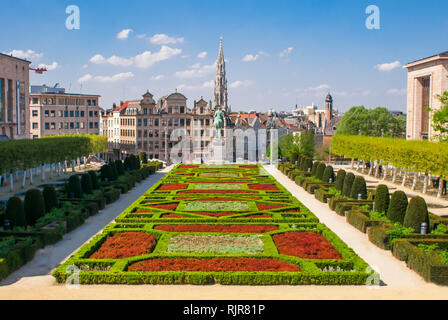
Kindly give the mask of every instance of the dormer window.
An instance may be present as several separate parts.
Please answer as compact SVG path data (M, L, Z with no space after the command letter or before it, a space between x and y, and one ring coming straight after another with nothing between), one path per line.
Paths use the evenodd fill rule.
M200 114L203 114L204 113L204 109L202 106L200 109Z

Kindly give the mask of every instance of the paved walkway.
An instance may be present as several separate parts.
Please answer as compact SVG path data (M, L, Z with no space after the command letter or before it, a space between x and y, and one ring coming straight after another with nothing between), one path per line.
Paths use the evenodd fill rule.
M370 243L365 235L345 222L345 218L341 217L329 210L327 205L319 202L272 166L266 166L266 169L296 197L312 210L319 219L329 227L362 257L367 262L379 271L384 285L371 287L361 286L234 286L212 285L199 286L189 285L89 285L74 287L68 287L63 284L57 284L54 278L44 271L36 272L39 263L34 260L16 273L11 275L5 282L20 278L20 280L11 285L0 287L0 299L148 299L190 299L199 300L203 299L214 300L227 299L231 300L250 299L258 300L269 299L373 299L448 299L448 287L442 287L424 282L421 277L406 267L404 263L394 258L389 251L381 250ZM129 195L124 197L114 204L114 209L107 219L98 225L96 230L82 231L81 227L73 231L72 238L76 240L73 246L68 239L56 244L52 255L58 254L52 260L51 266L54 267L76 250L86 241L101 229L148 188L153 182L148 180L131 191ZM75 236L76 231L81 234ZM70 246L69 250L64 248Z
M69 233L64 235L63 239L53 245L50 245L38 250L35 255L34 259L18 270L11 274L0 283L0 285L6 285L11 284L24 277L32 277L46 275L53 269L75 252L85 243L101 231L123 211L128 207L154 184L164 176L167 172L171 170L170 166L152 175L145 180L138 184L126 194L121 196L119 200L107 206L97 214L88 218L85 223Z

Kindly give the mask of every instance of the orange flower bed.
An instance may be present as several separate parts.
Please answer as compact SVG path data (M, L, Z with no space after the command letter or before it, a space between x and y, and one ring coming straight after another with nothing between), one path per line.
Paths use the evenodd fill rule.
M252 185L248 185L248 188L253 190L268 191L277 191L280 189L276 186L271 184L250 184Z
M156 190L165 191L178 190L187 189L188 187L188 185L186 184L163 184Z
M212 193L223 194L239 194L256 193L256 191L246 190L188 190L186 191L180 191L177 193L182 194L194 194L207 193L214 194Z
M196 225L157 225L154 229L163 231L172 232L211 232L234 233L262 233L269 232L274 230L278 230L278 227L274 225L203 225L200 224Z
M177 203L174 203L170 204L166 204L150 205L150 207L161 209L168 210L172 211L176 209L178 205Z
M327 239L321 235L313 232L285 232L287 233L273 235L274 242L280 254L299 257L306 259L343 259L341 255Z
M165 214L160 218L187 218L184 215L174 214Z
M155 213L153 211L149 210L139 210L135 211L135 213Z
M193 271L212 272L243 271L252 272L256 271L277 272L300 272L301 270L297 265L277 260L264 258L263 259L251 258L213 258L209 259L183 258L157 258L159 259L154 259L138 262L129 266L127 271L142 271L146 272L165 271Z
M191 165L182 165L177 168L182 169L191 169L196 168L199 166Z
M118 233L108 238L95 253L94 252L88 259L121 259L151 253L157 242L157 240L154 235L142 232L125 232L121 233Z
M281 205L267 204L261 204L257 203L257 208L261 211L265 210L269 210L278 208L285 207Z

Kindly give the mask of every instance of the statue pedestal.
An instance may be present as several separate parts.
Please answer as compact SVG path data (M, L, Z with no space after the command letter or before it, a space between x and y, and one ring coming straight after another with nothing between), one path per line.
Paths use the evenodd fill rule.
M225 162L225 147L223 141L215 140L213 142L213 158L211 159L211 163L214 164L224 164Z

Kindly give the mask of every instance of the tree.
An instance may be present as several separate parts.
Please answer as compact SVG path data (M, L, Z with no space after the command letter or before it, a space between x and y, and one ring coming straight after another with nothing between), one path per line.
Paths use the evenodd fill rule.
M427 206L426 201L421 197L417 196L417 197L412 198L408 205L404 219L403 225L406 227L412 227L415 233L420 233L421 224L424 222L427 224L427 228L429 228L429 218Z
M43 190L43 195L45 204L45 208L47 214L48 213L54 208L57 208L59 205L56 191L53 185L46 185Z
M374 201L375 211L380 212L385 212L388 210L389 206L390 197L389 192L387 185L381 184L377 186L375 193L375 197Z
M4 218L9 220L11 228L18 227L26 227L26 220L24 208L22 201L19 197L13 196L14 197L9 198L8 202L7 202L5 214Z
M294 142L295 146L293 147L297 148L297 150L298 154L310 157L313 157L315 152L315 139L313 133L310 131L305 131L307 132L303 132L296 136L297 137Z
M31 189L26 192L24 202L24 207L26 219L27 224L33 226L39 218L45 214L45 204L43 196L41 191L37 189Z
M430 109L433 113L433 129L437 132L436 137L441 142L448 142L448 91L445 91L441 96L437 94L437 97L441 103L441 108L438 110Z
M393 193L391 197L387 214L387 217L393 222L398 222L402 224L406 213L406 211L408 204L408 198L404 191L398 190Z
M336 133L338 135L354 135L373 136L396 137L400 137L404 135L406 123L404 117L395 117L387 108L379 107L372 109L368 109L363 106L354 106L346 112L339 123Z

